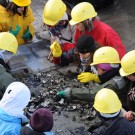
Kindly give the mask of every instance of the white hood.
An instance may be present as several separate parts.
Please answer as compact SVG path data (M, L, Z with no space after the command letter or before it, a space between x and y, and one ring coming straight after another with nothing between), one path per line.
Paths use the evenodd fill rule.
M24 84L20 82L14 82L10 84L7 88L3 96L3 97L0 102L0 108L4 110L7 114L20 118L24 119L24 114L23 116L24 112L23 109L25 108L30 100L31 95L30 92L29 88Z

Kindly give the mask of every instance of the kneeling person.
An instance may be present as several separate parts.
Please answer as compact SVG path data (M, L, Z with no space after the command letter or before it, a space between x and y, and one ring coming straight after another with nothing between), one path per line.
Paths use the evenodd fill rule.
M123 99L123 103L125 102L124 100L126 96L127 92L125 88L126 84L126 82L124 78L119 75L120 61L119 56L117 52L114 48L110 47L100 47L94 54L93 59L93 63L89 64L92 66L94 66L94 71L95 73L88 72L84 72L79 75L78 76L78 80L85 83L87 82L91 82L95 83L95 86L87 89L77 88L67 88L66 90L62 91L61 90L58 94L59 97L65 97L72 100L80 100L87 101L89 102L94 100L95 95L100 89L105 88L112 88L119 96L122 101Z
M130 122L124 118L120 116L120 112L121 112L122 105L117 95L113 90L109 89L103 88L96 94L94 102L94 107L98 115L98 116L101 120L100 124L96 127L92 129L92 128L88 130L91 132L91 135L97 135L95 134L106 135L134 135L135 133L135 124L132 122Z

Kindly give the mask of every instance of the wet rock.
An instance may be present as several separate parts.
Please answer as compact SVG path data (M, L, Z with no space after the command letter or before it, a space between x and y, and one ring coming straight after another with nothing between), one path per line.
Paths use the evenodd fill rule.
M66 77L62 74L57 71L53 71L42 73L32 74L32 73L21 70L13 74L16 79L16 80L21 81L27 85L30 88L32 95L31 99L27 107L27 111L30 116L37 108L46 107L44 108L49 108L55 115L55 120L61 124L62 125L57 125L57 128L53 127L55 128L55 134L60 135L69 135L78 134L86 135L85 130L80 128L75 131L67 130L67 128L63 126L76 127L74 126L80 123L81 126L83 123L87 123L88 119L90 122L95 118L95 114L93 113L93 109L92 107L93 103L90 104L86 102L80 101L70 101L66 99L57 99L57 94L58 92L67 88L74 88L72 87L81 88L89 88L89 84L85 84L85 85L81 83L73 77L70 76L70 78ZM64 120L61 120L57 117L62 116ZM90 124L86 124L87 127ZM66 124L63 123L66 122ZM73 123L75 124L70 124Z

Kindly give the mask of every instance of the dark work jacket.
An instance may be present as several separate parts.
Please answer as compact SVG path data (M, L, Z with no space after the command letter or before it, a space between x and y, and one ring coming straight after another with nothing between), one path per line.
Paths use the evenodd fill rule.
M52 131L44 132L40 132L33 130L29 124L21 128L20 135L54 135Z
M46 135L44 133L35 131L26 126L22 127L20 134L21 135Z
M6 73L6 69L0 64L0 100L2 98L5 91L9 84L12 84L10 83L14 82L14 80L12 76L7 72Z
M91 135L135 135L135 125L134 123L129 121L122 117L119 117L113 120L110 120L106 121L103 123L102 124L102 125L92 131L90 131L91 133Z

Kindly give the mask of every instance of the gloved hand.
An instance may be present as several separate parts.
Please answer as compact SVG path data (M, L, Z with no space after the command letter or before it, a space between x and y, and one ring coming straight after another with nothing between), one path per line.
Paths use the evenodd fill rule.
M61 97L59 98L64 98L65 96L65 91L59 91L57 94L57 96Z
M19 25L16 25L16 29L14 30L13 31L11 26L9 29L9 32L13 34L15 36L17 36L21 28Z
M81 73L81 74L77 76L77 78L80 82L85 83L92 81L94 81L98 83L100 83L99 77L95 74L93 74L89 72L85 72Z
M63 54L62 53L61 47L57 41L56 41L52 44L51 44L50 48L52 52L53 57L59 57Z
M52 45L51 43L51 47L50 45L51 52L53 56L53 63L57 65L60 65L61 61L61 57L62 53L61 47L58 42L55 41Z
M58 102L59 101L63 98L65 97L65 91L60 91L60 93L59 91L55 97L55 100Z
M22 37L23 39L27 41L32 39L32 36L29 30L29 26L27 26L27 28L25 32Z

